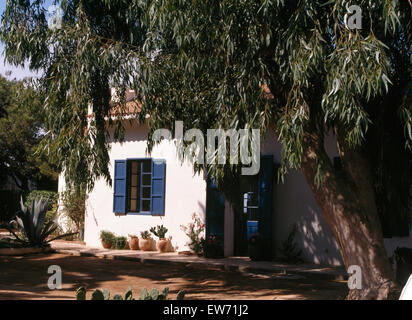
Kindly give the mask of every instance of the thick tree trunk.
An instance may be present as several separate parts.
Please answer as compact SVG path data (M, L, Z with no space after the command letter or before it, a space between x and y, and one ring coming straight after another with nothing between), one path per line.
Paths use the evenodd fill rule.
M343 141L343 133L336 129L340 155L343 160L343 170L336 170L333 166L331 161L324 150L323 141L315 131L308 130L304 138L304 153L302 159L302 170L325 219L329 225L338 242L346 269L353 265L360 267L362 278L362 289L351 289L347 299L390 299L397 298L399 291L394 281L393 271L384 246L380 222L377 212L371 176L366 160L358 150L345 148ZM322 163L323 183L319 187L314 183L319 163Z

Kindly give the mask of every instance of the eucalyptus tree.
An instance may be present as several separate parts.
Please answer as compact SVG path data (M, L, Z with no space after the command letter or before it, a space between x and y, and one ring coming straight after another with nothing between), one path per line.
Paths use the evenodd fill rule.
M65 167L66 178L73 182L86 183L90 189L98 176L110 181L107 137L110 126L115 128L115 138L122 139L122 118L126 112L135 112L137 121L147 121L152 131L159 128L173 128L174 120L182 120L188 128L259 128L262 132L273 126L282 147L282 160L279 172L280 179L292 168L301 168L320 208L336 238L346 267L357 264L362 270L362 290L350 290L349 298L389 298L397 291L383 241L381 217L409 216L412 175L411 40L411 1L392 1L360 0L355 3L361 10L361 25L351 26L347 22L351 19L348 1L247 0L197 1L169 0L146 1L106 0L61 0L62 22L59 27L49 28L41 0L8 1L2 20L2 36L8 61L18 65L29 59L32 70L44 69L44 75L39 84L47 96L45 107L48 114L49 134L43 143L44 149ZM110 107L110 87L117 87L119 95L127 88L134 88L141 103L134 110ZM234 184L239 175L237 166L208 165L208 172L224 185ZM334 166L325 149L325 136L333 132L341 161L341 167ZM87 118L88 106L93 110L94 118Z

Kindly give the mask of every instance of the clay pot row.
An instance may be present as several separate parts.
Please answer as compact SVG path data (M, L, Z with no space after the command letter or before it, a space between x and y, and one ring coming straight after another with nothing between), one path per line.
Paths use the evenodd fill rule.
M137 250L150 251L152 247L152 239L140 239L136 237L132 237L129 242L129 246L131 250ZM167 250L168 240L164 239L160 239L157 243L157 247L160 252L166 252Z

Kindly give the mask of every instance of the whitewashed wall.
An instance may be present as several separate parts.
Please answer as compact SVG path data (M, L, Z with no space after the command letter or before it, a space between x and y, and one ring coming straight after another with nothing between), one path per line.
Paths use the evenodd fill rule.
M192 221L191 216L194 212L198 213L204 221L206 198L206 183L202 175L194 175L191 165L187 163L182 165L177 160L174 142L164 141L153 149L151 155L146 154L147 127L132 127L126 125L125 143L111 143L110 159L111 163L110 170L112 177L114 176L114 161L120 159L143 157L150 157L166 160L166 170L165 213L163 217L147 215L126 215L116 216L113 212L113 188L102 179L96 181L95 187L88 197L86 202L85 243L90 246L101 246L99 236L100 230L108 230L120 235L136 234L140 237L140 231L148 230L150 227L162 224L169 229L167 236L172 236L172 245L176 251L189 250L186 246L188 238L181 229L179 225L186 225Z
M329 227L322 216L311 191L301 170L292 170L286 175L283 183L277 181L277 171L274 183L273 198L273 247L277 256L279 256L279 249L283 241L285 241L295 224L297 225L297 232L295 240L297 244L302 250L302 256L305 261L318 264L340 265L342 262L337 243ZM281 147L276 136L272 130L268 130L265 139L261 146L261 154L273 154L275 164L279 164L281 159ZM337 149L333 145L333 136L327 138L327 146L329 157L337 156Z
M99 234L101 230L110 230L119 235L137 234L159 224L165 225L169 230L168 235L172 235L172 245L176 251L188 250L186 244L189 238L180 230L180 225L186 225L191 222L191 216L194 211L205 220L206 192L206 183L202 175L194 175L191 165L187 163L182 165L177 160L174 142L163 142L154 148L151 155L146 155L146 142L148 130L146 127L131 127L127 124L124 144L111 143L110 158L112 166L116 159L123 159L135 157L149 157L166 159L165 217L135 215L117 216L112 212L113 204L113 189L103 179L96 181L95 188L88 196L86 205L85 240L88 246L100 246ZM295 223L298 228L296 242L302 250L304 261L320 264L341 265L342 261L336 241L329 227L323 218L305 178L300 170L292 170L285 177L285 181L274 185L273 198L273 246L275 253L279 255L279 248L290 232ZM280 163L281 153L281 148L273 131L269 130L261 146L261 154L273 154L275 163ZM231 209L228 205L225 211L225 255L233 255L233 223L234 217ZM390 257L397 246L403 246L412 247L412 236L404 238L385 239L385 245ZM331 158L338 155L334 135L329 135L326 140L326 149ZM59 177L59 192L64 191L64 179ZM113 165L109 170L114 177Z

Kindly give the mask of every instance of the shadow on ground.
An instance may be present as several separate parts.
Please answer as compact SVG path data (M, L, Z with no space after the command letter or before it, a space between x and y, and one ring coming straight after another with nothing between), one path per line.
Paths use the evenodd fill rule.
M0 299L73 299L75 290L83 284L89 291L98 288L106 288L110 290L111 294L124 293L127 286L131 286L136 297L142 288L158 288L169 287L171 299L181 289L186 290L186 299L312 299L343 299L347 293L346 282L338 281L312 279L299 276L289 276L278 274L264 274L256 275L233 272L203 270L181 266L171 266L105 259L101 258L74 256L54 253L31 255L20 257L0 257ZM50 290L47 285L48 277L47 270L50 265L57 265L61 267L63 274L62 278L63 288L59 290Z

